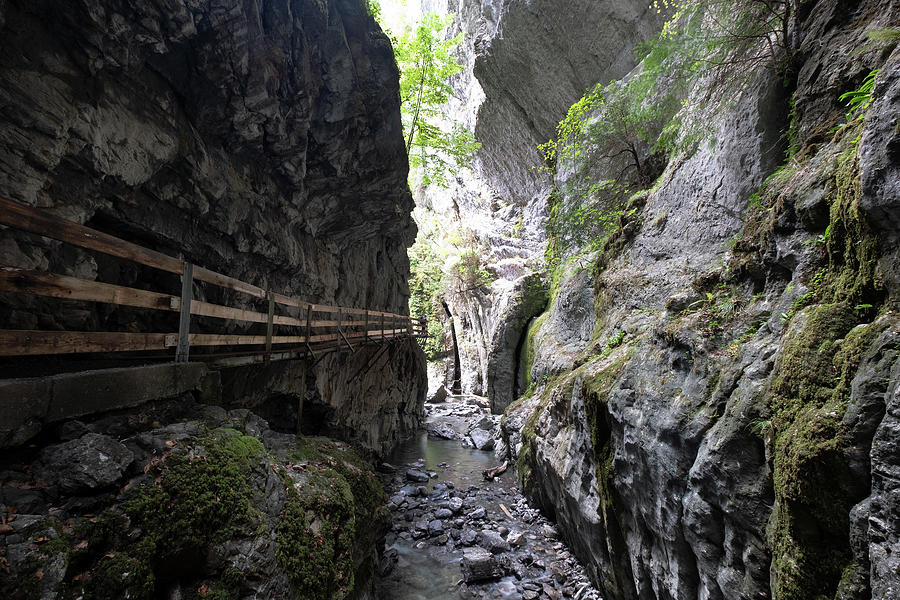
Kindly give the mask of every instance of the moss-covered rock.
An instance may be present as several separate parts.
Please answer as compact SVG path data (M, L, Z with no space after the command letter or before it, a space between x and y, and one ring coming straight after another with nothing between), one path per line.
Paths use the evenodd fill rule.
M825 263L812 282L813 291L806 298L812 305L793 314L770 384L768 403L775 435L773 466L776 503L769 534L772 551L773 597L785 600L832 597L853 562L849 536L851 508L866 495L849 468L850 439L843 419L850 396L851 384L863 354L882 329L869 323L883 303L884 297L875 267L879 244L858 211L859 192L858 167L854 146L834 158L830 205L830 224L821 238L826 248Z
M144 435L141 443L151 449L144 457L143 473L124 486L124 493L94 499L92 506L108 506L101 511L39 521L22 532L29 537L21 546L30 554L12 564L10 581L0 576L0 592L18 600L45 597L95 599L146 599L163 597L177 590L181 597L225 600L248 596L340 599L358 597L374 571L377 541L389 524L385 493L366 462L345 444L322 439L299 441L296 445L269 430L261 433L263 439L276 439L280 458L268 453L259 439L232 428L204 429L198 422L192 422L159 429Z

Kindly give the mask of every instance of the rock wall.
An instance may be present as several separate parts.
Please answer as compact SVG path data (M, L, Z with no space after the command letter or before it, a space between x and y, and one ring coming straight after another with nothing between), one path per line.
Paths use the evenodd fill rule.
M632 200L635 212L590 278L569 272L534 334L532 381L546 382L509 409L503 425L529 494L557 518L562 530L609 599L892 597L898 591L896 522L900 506L884 492L897 486L896 410L900 318L896 310L895 162L898 53L894 44L867 46L866 31L896 21L898 6L872 2L849 5L825 0L801 5L798 85L794 95L798 152L783 167L779 139L788 124L788 105L778 82L762 72L731 113L719 121L713 143L668 166L658 188ZM847 122L837 96L858 86L872 68L881 68L865 122L833 128Z
M61 216L255 284L310 301L406 312L408 295L406 248L415 236L398 104L397 72L389 42L366 11L363 0L196 3L183 1L128 3L88 0L79 3L9 2L0 3L0 196L48 209ZM419 418L425 386L421 352L405 345L393 351L400 366L367 374L365 384L344 379L373 353L330 359L313 369L315 394L334 418L329 427L349 430L355 417L373 420L372 430L357 437L371 448L387 448ZM165 291L178 290L178 278L131 267L113 259L7 230L0 233L4 264ZM2 327L23 329L176 331L178 317L5 295ZM249 374L233 381L258 402L275 395L276 380L290 378L297 365L279 365L264 381ZM222 301L221 292L195 289L201 300ZM199 327L221 332L221 323L201 321ZM369 412L350 418L354 406ZM250 308L248 299L227 298ZM357 393L376 396L360 402Z

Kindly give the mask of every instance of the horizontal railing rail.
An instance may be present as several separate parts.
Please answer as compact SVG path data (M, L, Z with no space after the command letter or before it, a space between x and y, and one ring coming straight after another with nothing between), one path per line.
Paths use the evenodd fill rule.
M290 357L298 350L305 354L345 347L355 351L354 344L384 343L400 338L427 338L427 325L424 319L372 309L315 304L277 293L67 220L42 210L0 198L0 224L142 265L182 276L182 290L177 294L145 290L66 275L0 265L0 291L29 294L44 297L102 303L134 308L180 313L178 332L150 333L0 329L0 356L20 356L174 350L176 362L188 361L191 347L263 347L227 354L232 357L244 354ZM267 312L217 304L193 298L193 285L196 281L244 294L267 303ZM266 334L201 333L191 332L191 316L206 317L232 322L266 324ZM276 305L300 313L294 316L276 313ZM275 332L276 327L294 329L288 334Z

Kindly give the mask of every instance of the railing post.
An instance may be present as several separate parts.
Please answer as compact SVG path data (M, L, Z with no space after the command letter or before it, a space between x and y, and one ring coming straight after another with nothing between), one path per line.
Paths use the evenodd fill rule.
M193 264L185 260L182 278L182 287L180 313L178 342L176 352L175 362L180 363L188 362L189 358L190 326L190 321L192 297Z
M307 314L306 337L306 347L310 355L315 356L311 347L311 323L312 307L311 303L308 307Z
M267 291L268 305L266 337L265 352L265 359L269 360L272 344L274 314L275 302L274 293L270 291Z

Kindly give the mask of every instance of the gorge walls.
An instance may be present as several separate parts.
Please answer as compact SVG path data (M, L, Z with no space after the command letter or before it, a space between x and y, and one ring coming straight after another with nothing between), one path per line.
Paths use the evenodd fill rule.
M900 316L897 311L896 195L897 42L873 43L867 33L897 23L897 4L876 2L844 3L824 0L799 4L796 87L785 88L781 79L761 69L729 112L717 117L712 141L670 163L656 185L633 196L622 220L601 251L563 271L545 314L535 321L525 351L535 389L508 409L503 426L528 494L552 514L608 599L887 598L898 594L896 522L900 507L885 491L897 488L897 371L900 366ZM857 88L870 71L878 68L871 105L861 120L850 119L838 96Z
M398 104L397 73L390 44L359 0L282 0L258 3L188 1L127 3L89 0L73 3L5 1L0 8L0 196L47 209L60 216L275 291L309 301L407 312L408 248L415 235ZM331 357L312 368L306 394L325 431L339 431L372 450L386 452L419 420L425 387L424 361L418 348L408 345L392 347L390 367L370 370L353 381L375 351ZM28 268L165 291L178 289L178 280L39 238L4 230L0 235L4 266ZM170 317L4 294L3 328L129 331L178 329ZM255 405L273 400L296 406L297 365L279 364L263 376L251 369L224 376L237 401Z

